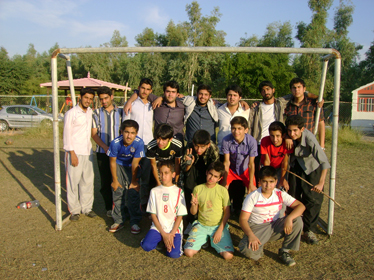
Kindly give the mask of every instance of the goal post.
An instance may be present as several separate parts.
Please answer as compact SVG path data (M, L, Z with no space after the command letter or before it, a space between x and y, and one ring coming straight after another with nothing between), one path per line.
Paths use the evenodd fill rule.
M117 47L115 48L61 48L57 49L52 53L51 62L52 96L53 124L54 154L54 178L55 182L56 230L62 230L64 224L67 219L63 222L62 218L61 201L61 182L59 137L58 116L59 111L58 104L57 69L57 57L65 58L67 66L70 86L70 88L74 94L74 88L70 60L67 54L92 53L175 53L179 52L186 53L267 53L290 54L319 54L324 55L324 59L319 96L320 101L323 96L324 86L326 77L327 63L330 58L335 58L334 69L333 113L332 132L331 161L330 182L329 193L330 197L335 198L336 170L337 155L338 135L338 127L340 88L341 62L341 55L337 50L330 48L289 48L267 47ZM327 234L331 236L333 232L334 212L334 203L329 199L328 211ZM317 117L320 113L320 109L317 109ZM318 118L316 118L316 128L318 125ZM316 133L317 129L315 129L314 134Z

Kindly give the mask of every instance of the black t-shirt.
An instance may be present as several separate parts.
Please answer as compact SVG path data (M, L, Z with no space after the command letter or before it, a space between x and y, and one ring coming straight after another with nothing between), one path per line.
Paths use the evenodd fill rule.
M157 144L157 140L155 139L154 139L148 144L146 154L147 158L151 159L155 158L157 160L155 161L166 160L172 160L176 158L181 158L183 154L183 147L182 142L174 138L173 138L170 143L169 147L164 150L160 149Z

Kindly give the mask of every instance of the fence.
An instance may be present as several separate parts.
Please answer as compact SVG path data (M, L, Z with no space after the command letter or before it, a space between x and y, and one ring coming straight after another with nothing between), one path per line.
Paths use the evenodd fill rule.
M48 113L52 113L52 96L31 96L27 95L19 96L14 95L10 96L4 95L0 95L0 106L11 105L35 105L40 108L44 110ZM340 101L339 112L339 123L344 124L350 124L351 118L351 111L352 103ZM325 101L324 106L324 116L327 123L331 122L332 113L333 107L333 101ZM72 108L66 103L68 96L59 96L58 101L59 110L63 115L68 109ZM123 106L124 102L124 97L116 96L114 98L114 103L118 106ZM260 99L242 99L251 105ZM97 108L100 104L97 96L95 96L94 107ZM227 100L224 98L214 98L218 101L223 103Z

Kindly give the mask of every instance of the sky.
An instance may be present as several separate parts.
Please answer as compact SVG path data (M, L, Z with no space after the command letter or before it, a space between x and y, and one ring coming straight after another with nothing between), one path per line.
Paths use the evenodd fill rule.
M119 30L121 37L125 35L130 47L136 45L135 36L141 33L146 27L151 28L158 33L165 33L165 29L169 21L172 20L177 23L189 20L185 8L193 1L167 0L138 0L134 1L122 0L58 0L0 0L0 46L7 50L9 58L17 54L24 55L27 51L29 44L33 44L37 52L41 53L47 51L57 43L61 48L96 47L110 41L114 30ZM308 24L311 20L312 14L308 6L308 0L214 0L198 0L203 15L210 15L213 9L218 6L222 15L216 30L222 30L227 34L225 38L227 44L234 46L239 42L241 37L249 37L253 35L261 37L265 34L267 25L275 21L284 22L289 21L293 28L293 36L295 36L297 23L303 21ZM351 2L355 7L352 24L349 29L349 37L353 42L363 45L360 59L365 59L365 54L374 38L374 22L372 15L374 4L374 0L352 0ZM327 27L333 29L334 12L339 4L339 0L335 0L329 11ZM295 47L299 47L298 40L294 39Z

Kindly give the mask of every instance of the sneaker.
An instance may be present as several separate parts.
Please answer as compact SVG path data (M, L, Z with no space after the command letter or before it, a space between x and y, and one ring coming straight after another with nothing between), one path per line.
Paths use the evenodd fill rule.
M313 232L309 230L309 231L304 232L304 235L303 233L302 237L308 244L312 244L313 245L318 244L319 241L314 232Z
M201 248L203 249L207 249L209 246L209 241L207 241L207 242L203 244Z
M92 210L89 212L84 214L88 217L93 218L97 216Z
M78 221L80 217L80 214L73 214L70 216L70 220L73 221Z
M157 244L156 249L157 251L161 251L165 249L166 247L163 241L161 241Z
M112 217L112 210L107 210L106 214L108 218L109 217Z
M123 227L124 229L124 225L122 224L115 223L110 227L109 232L114 233L122 229Z
M279 249L278 255L281 260L288 266L292 266L296 265L296 263L292 257L290 256L289 252L285 252L281 249Z
M131 228L131 233L134 234L139 234L140 232L140 227L136 224L134 224Z

